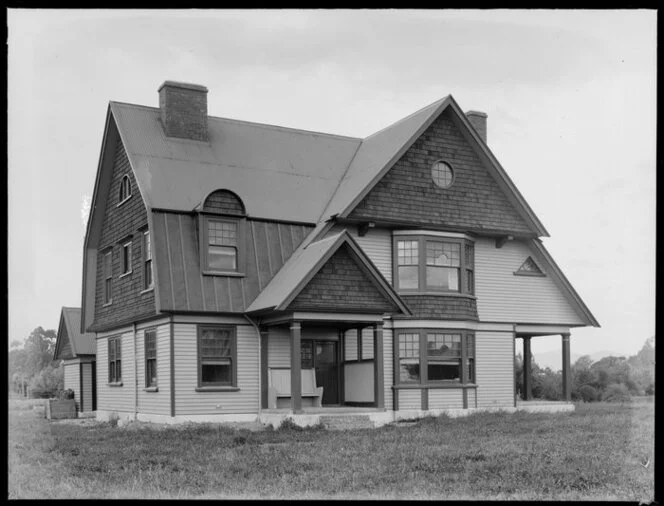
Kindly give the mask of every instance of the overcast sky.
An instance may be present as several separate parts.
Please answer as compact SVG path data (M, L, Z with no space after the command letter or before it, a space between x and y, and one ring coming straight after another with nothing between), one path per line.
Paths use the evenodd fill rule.
M22 340L36 327L57 328L61 306L80 306L84 227L81 209L92 194L108 100L158 106L157 88L166 79L207 85L210 115L359 137L364 137L450 93L464 109L488 113L488 144L551 235L544 243L603 328L572 330L572 353L579 354L603 350L633 355L655 331L656 11L483 11L461 10L423 11L226 11L8 10L9 340ZM533 353L561 349L559 336L534 338Z

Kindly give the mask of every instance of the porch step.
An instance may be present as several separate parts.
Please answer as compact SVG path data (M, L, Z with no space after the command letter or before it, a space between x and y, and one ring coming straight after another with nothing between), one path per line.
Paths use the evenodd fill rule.
M329 430L343 430L360 429L375 428L373 423L368 415L322 415L320 418L320 422Z

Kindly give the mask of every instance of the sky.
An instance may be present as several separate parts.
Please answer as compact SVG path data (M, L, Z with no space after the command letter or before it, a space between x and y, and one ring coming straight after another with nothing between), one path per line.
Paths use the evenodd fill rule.
M657 12L652 10L307 10L76 10L8 9L8 235L9 305L8 342L25 339L36 326L57 329L61 306L80 306L85 210L93 191L108 102L112 100L158 107L157 88L166 79L206 85L210 115L363 138L450 93L463 109L488 113L488 145L550 234L543 242L602 327L572 329L571 348L575 356L603 351L624 355L635 354L655 331L656 44ZM559 336L533 338L533 355L562 349Z

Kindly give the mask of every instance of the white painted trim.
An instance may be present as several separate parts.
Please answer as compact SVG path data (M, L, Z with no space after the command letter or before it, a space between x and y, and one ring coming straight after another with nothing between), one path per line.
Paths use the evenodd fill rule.
M174 417L167 415L144 413L136 413L123 411L109 410L96 410L96 420L106 422L114 418L127 422L136 420L138 421L165 424L202 423L218 423L241 422L256 422L259 416L255 413L235 414L226 414L222 415L216 414L192 415L178 415Z
M566 326L538 325L524 325L516 324L515 329L516 333L525 333L523 334L531 333L537 335L554 335L566 333L570 333L570 328Z
M154 320L137 324L136 327L137 331L138 331L150 328L157 327L171 323L169 322L171 321L167 318L163 318L165 319Z
M460 238L469 240L474 242L474 238L468 235L460 233L447 232L424 230L396 230L391 233L395 236L415 235L422 236L432 236L454 238Z
M373 315L350 313L294 312L272 317L261 319L262 324L286 323L292 320L306 321L355 322L380 323L384 320L383 315Z
M173 314L173 322L177 324L220 324L241 325L248 326L250 325L244 317L240 316L217 316L195 315L183 315Z
M397 329L420 328L462 329L482 331L503 332L513 333L513 324L489 323L475 322L455 320L426 320L394 320L392 324L392 328Z

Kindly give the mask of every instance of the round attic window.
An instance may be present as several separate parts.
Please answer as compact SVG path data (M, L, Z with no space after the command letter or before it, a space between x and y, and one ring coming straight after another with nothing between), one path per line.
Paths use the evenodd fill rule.
M438 161L433 164L432 169L432 179L436 185L442 188L449 188L452 184L454 178L454 174L452 168L448 163L442 161Z

